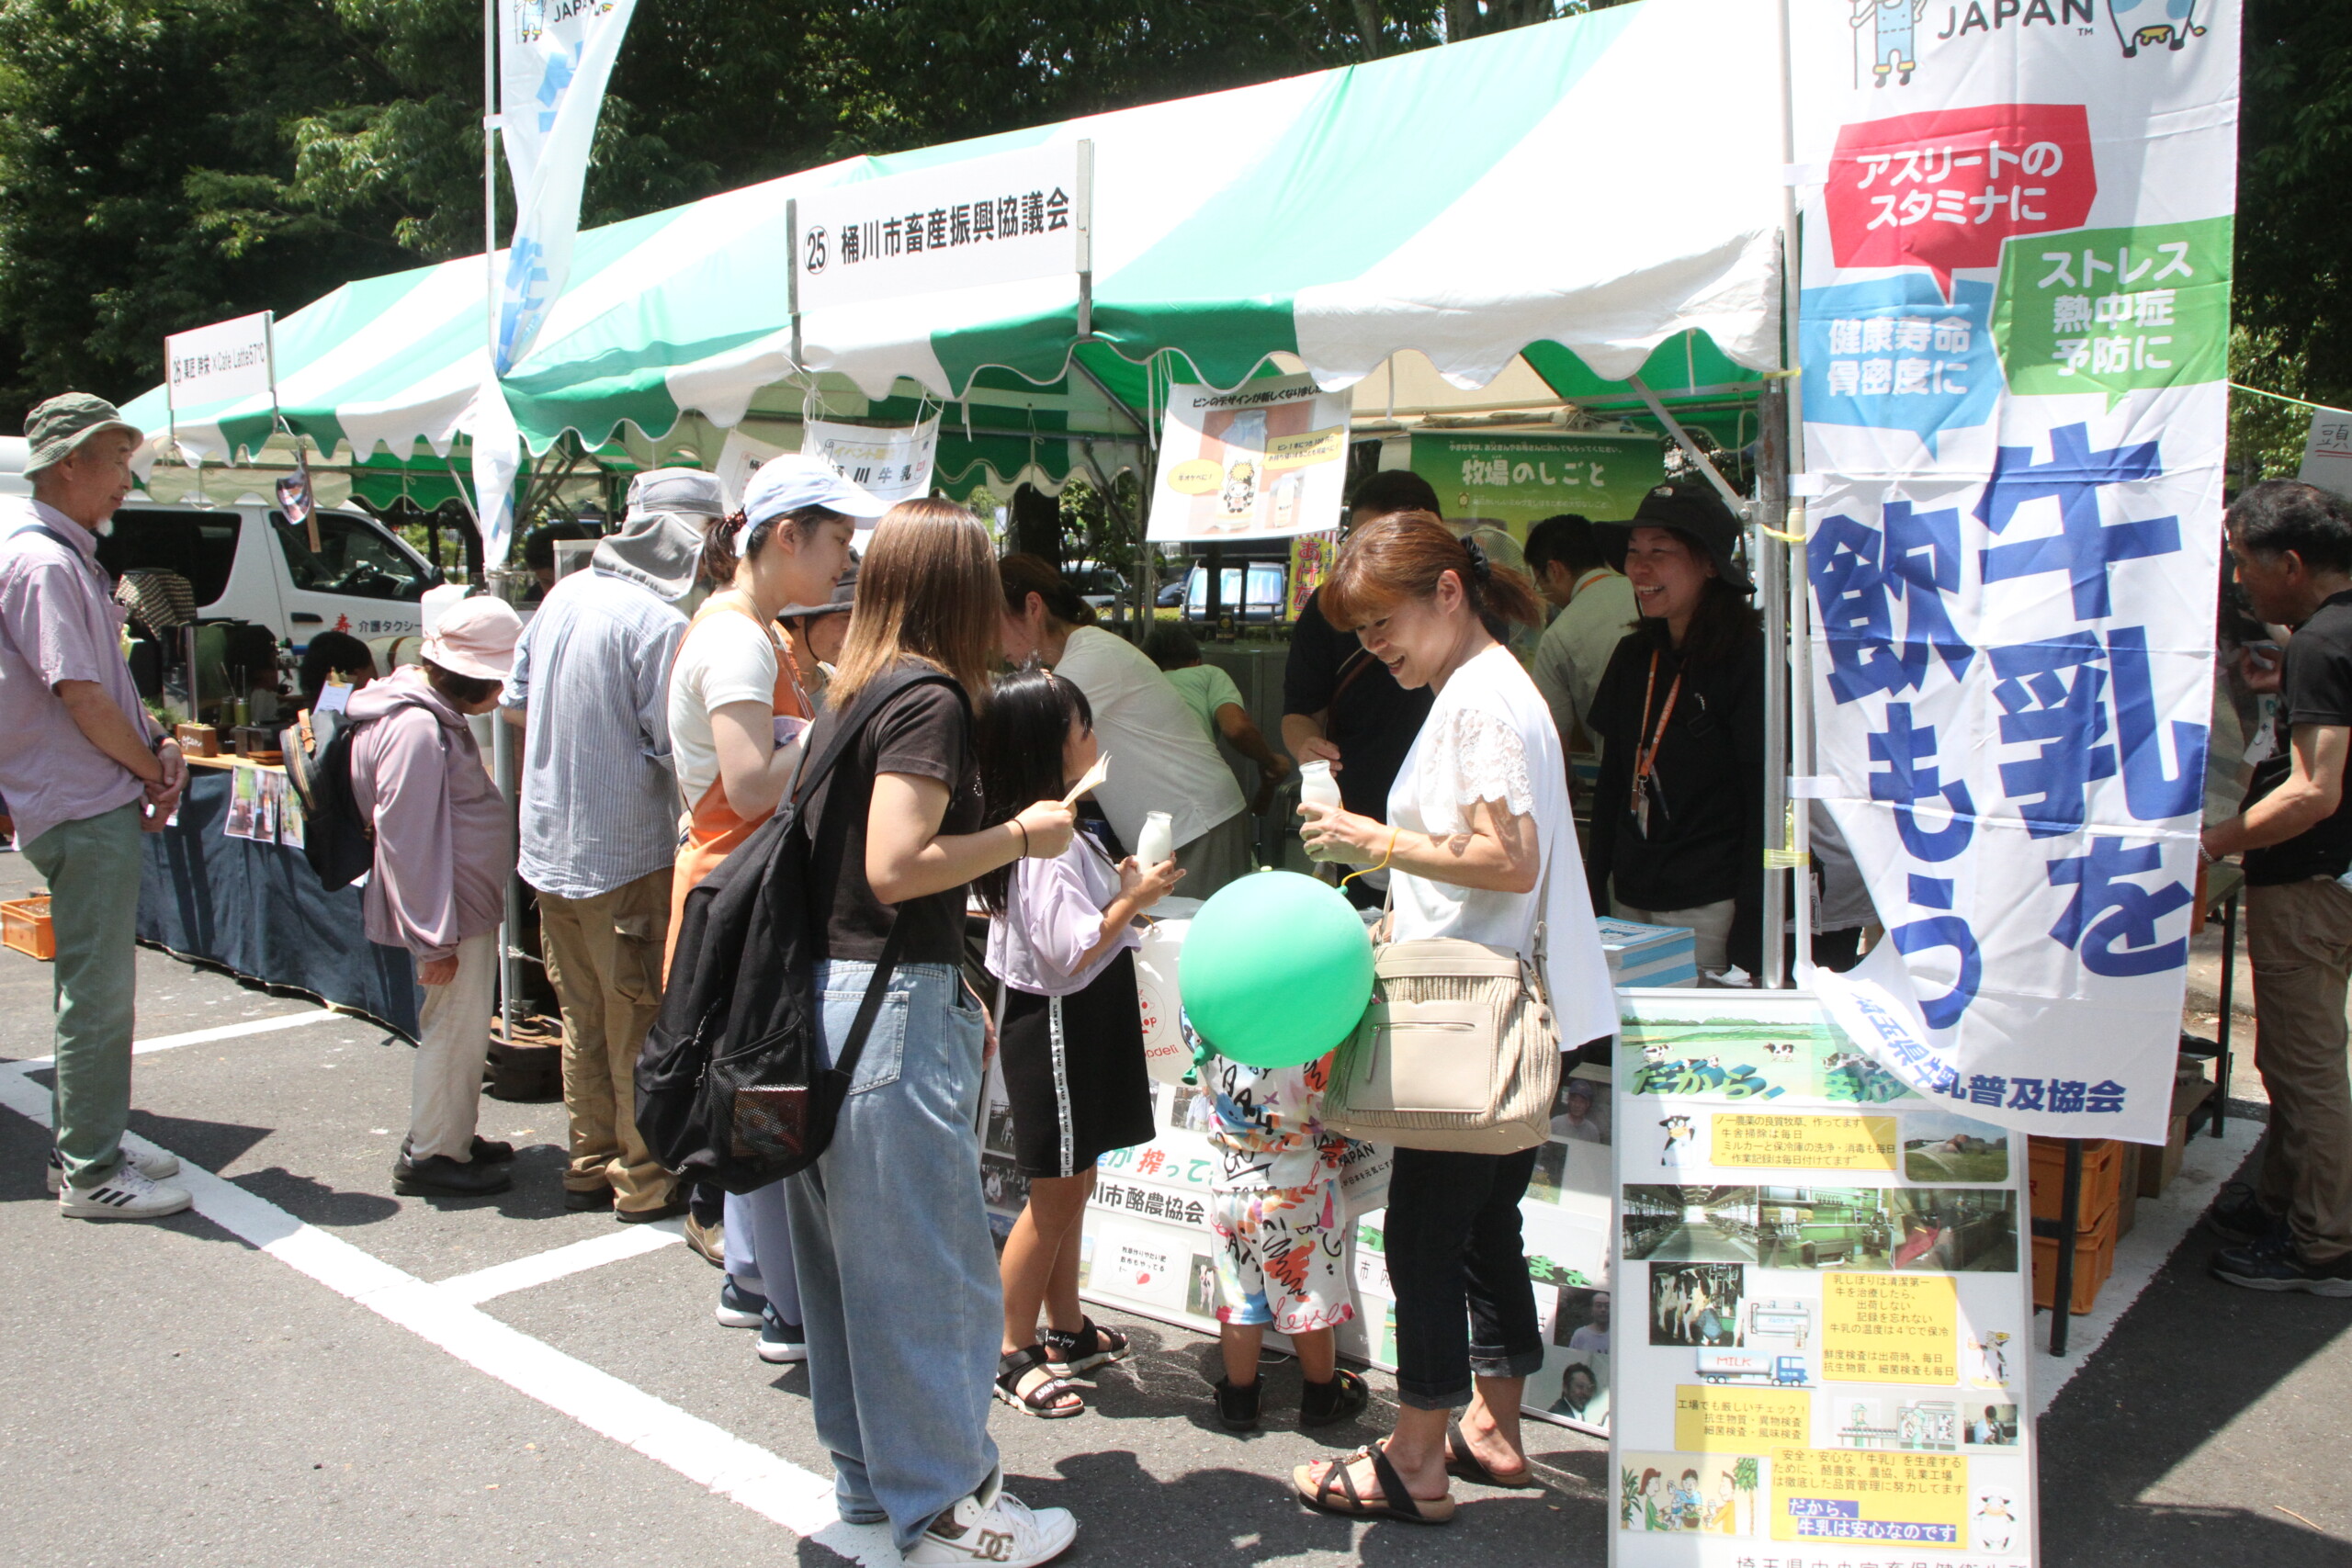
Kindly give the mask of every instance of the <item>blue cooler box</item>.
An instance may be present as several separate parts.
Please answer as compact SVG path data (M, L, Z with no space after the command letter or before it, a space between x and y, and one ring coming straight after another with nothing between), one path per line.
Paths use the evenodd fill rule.
M1648 925L1611 918L1600 918L1597 922L1600 940L1610 965L1613 986L1643 987L1696 987L1698 980L1692 931L1686 928Z

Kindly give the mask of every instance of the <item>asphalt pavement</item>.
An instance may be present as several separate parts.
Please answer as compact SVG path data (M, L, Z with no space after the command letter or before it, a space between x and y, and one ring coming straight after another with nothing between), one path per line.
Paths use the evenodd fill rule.
M42 1189L44 1070L23 1065L49 1051L49 967L0 953L0 1494L13 1560L56 1568L157 1562L181 1568L328 1568L401 1562L704 1568L712 1562L894 1562L884 1534L831 1518L827 1461L808 1420L806 1371L762 1366L748 1334L712 1322L718 1275L667 1231L561 1210L561 1105L484 1102L481 1131L519 1145L516 1189L498 1198L443 1204L392 1195L390 1170L406 1115L410 1047L379 1030L141 950L140 1038L174 1043L140 1056L132 1131L188 1162L199 1211L150 1225L63 1222ZM2352 1564L2352 1472L2341 1461L2352 1395L2352 1303L2248 1295L2203 1278L2204 1237L2194 1235L2079 1366L2041 1426L2044 1561L2053 1568L2118 1564ZM1292 1464L1351 1448L1384 1429L1389 1380L1366 1422L1306 1436L1295 1427L1295 1371L1270 1371L1268 1431L1242 1439L1216 1427L1204 1380L1214 1342L1191 1332L1123 1317L1139 1353L1101 1376L1083 1418L1046 1423L1000 1408L993 1424L1013 1489L1033 1504L1071 1506L1081 1527L1070 1564L1543 1564L1599 1560L1606 1548L1606 1445L1547 1425L1528 1427L1543 1490L1513 1493L1456 1485L1460 1522L1442 1531L1350 1524L1303 1511L1287 1495ZM0 897L33 882L20 857L0 854Z

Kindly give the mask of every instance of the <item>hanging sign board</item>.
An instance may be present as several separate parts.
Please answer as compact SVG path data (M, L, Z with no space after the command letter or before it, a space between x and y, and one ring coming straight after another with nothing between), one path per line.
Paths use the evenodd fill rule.
M2334 410L2318 410L2313 412L2298 479L2342 497L2352 498L2352 412Z
M264 311L168 335L164 341L167 404L176 442L176 418L182 413L199 410L213 412L245 399L261 397L275 404L271 313Z
M2028 1568L2033 1543L2035 1460L2027 1372L2031 1235L2025 1136L1910 1089L1874 1063L1809 997L1785 991L1620 991L1624 1021L1615 1077L1616 1228L1611 1561L1621 1568Z
M1170 386L1147 538L1153 542L1285 537L1336 529L1344 493L1351 394L1319 391L1309 376L1253 379L1228 392L1204 385Z
M1076 275L1087 270L1091 142L1057 142L810 192L796 198L794 267L797 310L802 313L916 294Z
M1416 431L1410 437L1410 467L1435 488L1450 520L1496 522L1522 542L1531 525L1556 514L1575 513L1600 523L1629 518L1647 491L1664 481L1663 447L1657 437L1636 434L1488 434Z
M2225 1L2097 26L2089 4L2021 13L2011 27L1916 27L1916 6L1790 7L1799 161L1823 182L1805 188L1800 346L1810 501L1804 563L1814 606L1813 696L1823 798L1862 869L1888 941L1855 976L1833 977L1863 1051L1951 1111L2027 1133L2161 1143L2169 1119L2204 802L2223 472L2240 40L2237 6Z
M904 427L866 427L810 419L804 424L803 453L821 457L844 478L865 488L881 501L892 503L930 494L938 439L937 415L920 424Z

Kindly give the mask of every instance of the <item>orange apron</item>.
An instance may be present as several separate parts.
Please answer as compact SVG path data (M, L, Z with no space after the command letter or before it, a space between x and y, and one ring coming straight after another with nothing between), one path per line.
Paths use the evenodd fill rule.
M727 800L722 775L714 779L694 807L676 856L669 930L665 942L664 980L681 926L685 897L765 820L772 811L747 819L734 810ZM730 589L712 596L698 611L687 635L712 613L739 613L752 619L769 636L777 654L777 673L773 694L773 716L814 720L814 710L798 681L787 633L763 618L740 591Z

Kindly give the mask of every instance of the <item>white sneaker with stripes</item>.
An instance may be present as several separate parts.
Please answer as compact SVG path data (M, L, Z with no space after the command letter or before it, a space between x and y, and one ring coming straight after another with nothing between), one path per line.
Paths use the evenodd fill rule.
M113 1174L94 1186L68 1185L59 1197L62 1216L95 1219L154 1219L181 1212L192 1206L192 1195L187 1190L153 1181L126 1158Z
M153 1181L164 1181L180 1173L181 1162L173 1155L160 1151L142 1155L125 1148L123 1152L126 1161ZM47 1190L52 1195L62 1193L66 1184L62 1155L53 1145L48 1157L46 1179Z

